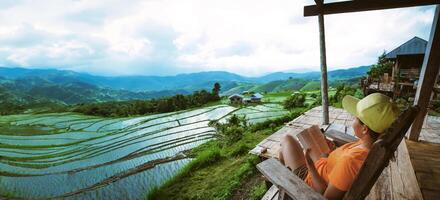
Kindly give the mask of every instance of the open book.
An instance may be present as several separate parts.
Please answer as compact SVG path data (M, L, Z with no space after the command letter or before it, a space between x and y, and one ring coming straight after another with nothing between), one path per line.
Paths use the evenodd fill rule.
M297 137L300 143L303 147L303 149L307 149L309 148L311 149L310 153L310 157L311 157L313 161L315 161L320 158L323 154L328 154L330 153L330 149L327 143L324 135L321 131L318 126L314 125L304 130L298 134L297 133Z

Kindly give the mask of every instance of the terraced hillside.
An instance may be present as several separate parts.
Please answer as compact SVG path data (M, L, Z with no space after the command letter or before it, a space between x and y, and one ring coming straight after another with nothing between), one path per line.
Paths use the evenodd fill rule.
M0 117L0 198L7 197L28 199L43 198L88 199L143 199L153 187L159 185L175 174L192 159L185 156L185 151L214 138L216 133L214 128L207 126L210 120L224 120L233 113L244 116L252 123L281 116L287 113L278 104L267 104L253 107L239 108L222 105L209 107L193 110L130 118L103 118L81 115L73 113L62 113L31 115L13 115Z

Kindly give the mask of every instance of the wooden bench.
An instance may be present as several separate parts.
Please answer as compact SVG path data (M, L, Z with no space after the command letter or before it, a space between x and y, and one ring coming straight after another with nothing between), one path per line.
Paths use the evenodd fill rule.
M387 166L390 160L415 118L420 108L413 106L402 113L389 129L386 130L373 145L368 156L367 157L352 185L346 193L343 199L364 199L368 194L385 167ZM291 172L278 161L272 158L257 165L258 170L275 186L279 189L278 199L286 199L290 198L295 199L325 199L323 196L315 191L302 180Z

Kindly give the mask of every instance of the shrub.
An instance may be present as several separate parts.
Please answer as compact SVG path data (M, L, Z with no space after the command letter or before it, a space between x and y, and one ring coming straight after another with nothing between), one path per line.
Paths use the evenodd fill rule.
M199 154L194 161L189 164L188 167L190 170L188 171L196 170L214 163L222 159L223 158L222 156L219 148L214 148L207 151L204 151Z
M362 90L358 88L357 90L356 88L356 91L354 95L355 97L360 99L364 98L364 95Z
M236 126L240 125L240 118L235 114L233 114L227 121L229 125Z
M243 134L245 131L243 127L233 126L229 126L231 127L226 128L224 132L223 133L225 137L225 140L227 144L231 144L240 140L243 136Z
M304 105L306 98L305 94L301 93L295 93L286 99L283 103L284 108L289 110L295 108L300 107L304 107Z
M332 106L338 107L342 107L342 99L347 95L355 96L357 89L346 85L344 84L343 84L339 86L338 85L337 90L334 96L330 97L330 99L329 99Z

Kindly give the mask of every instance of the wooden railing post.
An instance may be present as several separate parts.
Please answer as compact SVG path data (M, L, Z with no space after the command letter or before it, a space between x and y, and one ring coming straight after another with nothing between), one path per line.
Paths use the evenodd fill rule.
M427 113L427 107L428 107L435 82L435 80L439 72L440 64L440 31L439 18L440 6L437 4L433 22L431 30L429 42L427 46L420 76L416 94L414 104L419 106L420 110L411 128L409 139L417 142L424 122L425 117Z
M322 113L323 117L322 124L325 125L329 124L329 111L328 92L327 71L326 57L325 36L324 22L324 18L323 14L319 14L318 17L319 26L320 48L320 52L321 74L321 85L322 107ZM323 5L323 0L315 0L316 3L318 7Z

